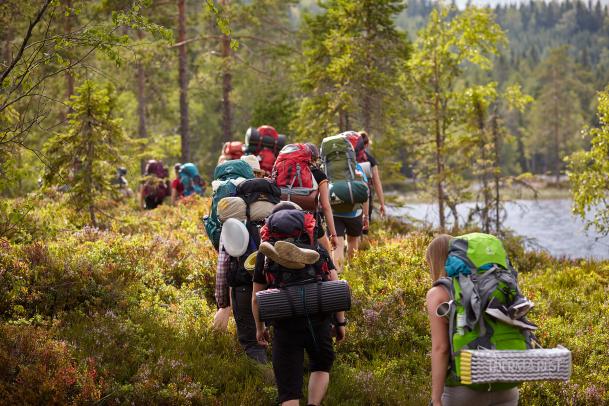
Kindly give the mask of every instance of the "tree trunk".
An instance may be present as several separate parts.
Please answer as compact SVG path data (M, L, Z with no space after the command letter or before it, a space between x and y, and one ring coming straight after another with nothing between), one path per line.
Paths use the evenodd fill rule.
M148 138L146 122L146 95L145 91L146 83L146 77L144 65L140 56L136 63L137 91L137 112L139 121L138 124L138 138L143 139ZM140 170L143 175L146 161L143 158L140 162ZM143 31L139 30L137 32L137 36L140 41L144 38Z
M179 47L179 75L180 97L180 124L181 146L181 158L182 162L190 162L190 147L189 124L188 101L187 95L188 87L186 44L184 43L186 39L186 23L185 0L178 0L178 42L182 44Z
M436 173L437 179L436 183L438 203L440 229L443 233L445 229L445 201L443 185L444 170L443 151L443 135L441 125L442 118L439 91L439 78L437 62L436 58L434 54L434 120L435 144L436 166Z
M491 121L494 149L495 156L494 171L495 194L494 198L495 212L495 231L496 235L500 235L501 230L500 229L501 224L500 217L500 208L501 204L500 191L501 169L500 156L500 141L498 125L498 119L496 111L494 111Z
M69 100L74 93L75 84L74 81L74 77L69 69L65 71L64 76L66 82L66 86L65 99ZM72 29L73 18L74 19L73 15L70 11L70 14L65 17L64 29L64 33L68 35ZM72 111L71 107L67 107L67 111L61 111L60 116L60 120L64 122L67 118L67 115ZM70 10L72 6L72 0L68 0L66 5Z
M223 96L222 101L222 119L223 141L228 142L232 140L232 111L231 107L230 96L232 89L231 57L231 48L230 46L231 40L230 36L223 34L221 40L221 44L222 66L223 70L222 79L222 92ZM229 0L221 0L220 3L224 9L228 5Z
M554 145L554 172L556 185L559 186L560 178L560 135L559 112L558 106L559 100L558 95L557 86L559 86L558 82L562 78L558 78L556 74L556 67L552 66L552 77L554 89L553 90L553 119Z
M482 228L485 233L490 233L490 217L489 215L491 207L491 192L489 184L489 166L486 148L485 125L485 115L480 102L476 102L475 106L477 123L479 134L479 142L480 162L482 162L482 167L480 168L481 174L481 180L482 192L484 204L481 212Z

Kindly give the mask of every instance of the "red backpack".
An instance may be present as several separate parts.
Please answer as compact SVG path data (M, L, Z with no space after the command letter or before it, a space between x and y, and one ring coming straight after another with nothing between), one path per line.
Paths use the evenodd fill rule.
M267 219L264 226L260 229L260 235L261 241L272 242L287 240L293 240L302 244L315 245L315 239L314 234L316 223L315 216L311 213L293 209L284 209L272 214Z
M272 172L276 157L273 151L267 148L264 148L257 154L260 159L260 168L268 173Z
M301 206L305 210L315 210L317 206L318 185L311 171L310 166L312 162L312 155L310 149L304 144L288 144L280 151L272 171L272 178L275 183L282 191L282 200L293 201Z
M243 142L233 141L224 143L223 150L223 155L228 157L231 159L239 159L244 155L243 149L244 151Z
M359 134L353 131L350 131L345 133L346 138L352 145L355 151L356 155L356 161L359 163L368 161L365 148L364 141L363 137Z

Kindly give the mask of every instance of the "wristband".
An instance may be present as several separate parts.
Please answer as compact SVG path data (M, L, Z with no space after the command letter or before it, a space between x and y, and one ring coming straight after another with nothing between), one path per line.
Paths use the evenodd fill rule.
M342 322L335 321L334 324L335 327L345 327L347 324L347 319L346 319Z

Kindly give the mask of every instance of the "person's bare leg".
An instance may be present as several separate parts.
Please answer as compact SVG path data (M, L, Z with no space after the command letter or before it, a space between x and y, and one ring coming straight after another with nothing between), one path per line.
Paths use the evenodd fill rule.
M300 401L296 399L292 400L286 401L282 403L282 406L298 406L300 405Z
M312 372L310 376L308 388L308 405L320 405L326 393L328 387L330 374L328 372L319 371L315 372Z
M329 239L325 233L324 235L317 240L320 245L329 253L331 253L332 252L330 243Z
M337 238L337 244L336 249L332 252L333 254L332 258L335 266L338 272L342 272L343 268L344 258L345 240L344 237L340 236L338 237Z
M358 248L359 242L360 237L358 236L356 237L347 235L347 246L348 258L351 259L354 255Z

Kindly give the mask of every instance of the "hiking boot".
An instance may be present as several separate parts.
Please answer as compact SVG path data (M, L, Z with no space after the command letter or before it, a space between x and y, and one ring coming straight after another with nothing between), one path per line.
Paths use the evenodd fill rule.
M289 259L285 259L281 256L278 253L273 245L267 242L263 242L259 247L259 251L274 262L288 269L303 269L306 264L293 261Z
M513 319L520 319L525 316L534 305L531 301L521 296L518 296L512 305L507 308L509 316Z
M508 308L497 300L494 296L490 301L485 312L496 319L501 321L507 324L513 325L525 329L532 330L536 330L538 327L524 318L522 320L514 319L510 317Z
M291 261L308 265L314 264L318 261L320 256L318 252L310 249L299 248L299 247L295 245L288 242L283 241L279 241L275 243L275 249L280 257L287 259Z

